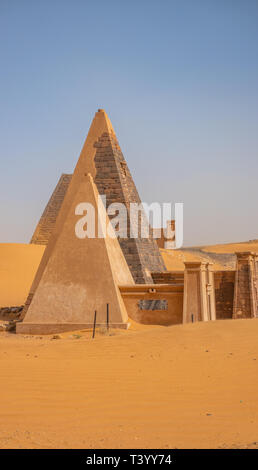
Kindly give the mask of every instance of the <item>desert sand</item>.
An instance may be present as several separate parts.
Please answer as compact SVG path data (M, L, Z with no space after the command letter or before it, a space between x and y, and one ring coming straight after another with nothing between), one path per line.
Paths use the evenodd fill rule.
M1 243L0 246L0 307L15 306L24 304L37 269L45 249L45 246L30 244ZM161 250L164 261L168 270L184 271L184 261L193 261L204 260L213 262L215 270L226 269L234 269L234 256L230 256L236 251L258 251L258 239L251 242L247 242L231 244L217 245L191 248L187 248L183 250Z
M114 331L110 337L99 331L94 341L88 332L61 335L61 340L48 337L28 337L0 332L1 387L0 392L0 448L223 448L258 448L258 319L247 320L229 320L164 327L150 327L133 325L130 331Z
M50 336L24 336L0 331L1 386L0 391L0 448L221 448L258 448L258 319L247 320L229 320L164 327L138 325L133 322L129 331L115 330L109 335L104 331L97 331L96 339L92 340L90 331L62 334L58 340ZM0 244L0 306L20 305L24 302L44 250L43 246L19 244ZM196 248L173 253L162 250L168 269L183 270L183 257L202 259L204 253L233 253L237 251L257 251L257 242Z
M233 253L237 251L243 252L246 251L252 251L257 252L258 250L258 239L246 242L232 243L226 244L210 245L202 248L206 251L217 253Z
M45 248L45 246L29 244L1 243L0 246L0 307L23 305L25 301Z
M213 267L215 271L220 270L230 270L235 269L235 264L236 260L234 254L236 252L243 251L251 251L258 252L258 240L252 240L254 241L225 244L212 245L196 247L191 247L175 250L169 250L161 249L163 259L168 270L184 271L184 262L199 261L208 261L213 263Z

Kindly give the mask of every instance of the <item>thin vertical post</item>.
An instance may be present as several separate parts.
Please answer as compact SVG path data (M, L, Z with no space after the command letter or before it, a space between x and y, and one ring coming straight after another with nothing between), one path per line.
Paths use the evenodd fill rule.
M109 331L109 303L107 303L107 320L106 318L107 322L107 331Z
M94 314L94 318L93 331L92 338L96 337L95 336L96 322L97 312L96 310Z

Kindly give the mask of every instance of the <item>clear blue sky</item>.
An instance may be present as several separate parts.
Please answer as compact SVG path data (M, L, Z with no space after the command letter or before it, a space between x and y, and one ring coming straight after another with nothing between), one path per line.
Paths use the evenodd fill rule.
M0 143L1 175L0 192L1 242L27 242L61 173L73 170L95 111L100 107L106 110L111 120L143 201L185 202L185 241L186 245L245 240L258 238L257 204L258 200L258 0L41 0L0 0Z

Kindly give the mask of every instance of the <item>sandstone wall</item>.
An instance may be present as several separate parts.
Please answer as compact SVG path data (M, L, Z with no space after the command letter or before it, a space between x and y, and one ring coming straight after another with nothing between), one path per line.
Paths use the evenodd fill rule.
M183 317L183 285L163 285L151 284L147 285L124 286L120 286L120 290L129 318L139 323L151 325L160 325L167 326L175 324L181 324Z
M153 281L156 284L173 284L178 283L180 284L184 282L184 272L167 271L165 272L153 272L151 273Z
M258 283L258 253L252 252L237 252L237 265L235 281L234 306L233 307L233 318L249 318L258 317L258 291L257 287Z
M232 318L233 312L234 289L235 279L235 271L218 271L214 273L215 291L216 313L216 317L219 321L219 319L227 319Z

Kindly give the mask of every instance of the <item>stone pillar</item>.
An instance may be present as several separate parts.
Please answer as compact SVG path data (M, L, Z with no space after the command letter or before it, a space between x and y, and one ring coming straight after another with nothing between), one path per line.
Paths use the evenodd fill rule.
M184 281L184 294L183 317L183 323L201 321L205 321L216 320L216 310L214 284L214 273L211 263L203 262L185 262Z
M204 287L206 271L206 264L201 262L185 262L184 281L184 291L183 314L183 323L193 322L200 321L207 318L207 307L204 300Z
M216 310L215 291L214 276L213 263L207 263L207 284L206 289L207 293L208 309L208 319L213 321L216 320Z
M241 318L250 318L258 316L258 294L257 290L258 274L258 254L251 252L236 252L237 260L234 294L233 317L234 319Z
M255 315L253 316L258 317L258 253L254 253L254 287L255 305L255 311L254 309Z

